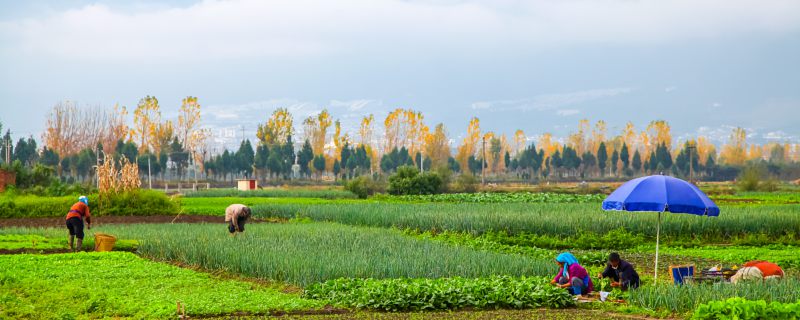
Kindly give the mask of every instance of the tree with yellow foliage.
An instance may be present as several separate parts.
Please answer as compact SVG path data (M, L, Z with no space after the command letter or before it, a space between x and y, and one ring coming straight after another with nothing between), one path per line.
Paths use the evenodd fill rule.
M399 148L404 137L401 136L405 131L406 122L404 121L405 115L405 110L398 108L388 113L384 121L385 137L385 143L384 152L389 152L395 148Z
M260 123L257 130L257 136L262 143L268 145L281 144L286 142L289 136L293 134L293 118L290 112L287 108L277 108L272 114L266 123L262 125Z
M716 155L716 148L713 143L710 142L706 137L702 136L698 136L695 142L696 150L698 157L698 161L701 165L705 165L708 159L709 155Z
M424 150L425 156L430 157L432 163L432 167L447 165L449 159L451 154L450 149L450 145L446 130L443 123L436 124L433 134L427 135Z
M746 140L747 134L744 128L738 127L733 129L728 142L722 146L722 150L720 153L720 162L731 165L743 165L747 158L747 144Z
M360 144L366 146L371 146L373 136L374 128L373 130L374 116L372 114L363 117L360 124L359 130Z
M140 153L147 150L153 145L153 141L160 123L160 107L157 98L148 96L140 100L134 112L134 125L131 132L131 136L136 138L139 143Z
M538 142L539 148L544 151L544 156L543 161L549 158L553 154L560 149L560 145L556 142L555 142L551 133L544 133L539 137Z
M750 147L747 157L748 160L763 160L764 158L764 154L761 147L755 144L751 144Z
M155 154L159 154L163 150L167 149L175 136L174 132L174 128L173 124L171 120L168 120L162 123L158 123L155 127L151 141L150 148Z
M323 109L316 117L310 116L303 121L306 138L310 141L314 155L315 154L323 154L328 129L332 123L331 116L327 109Z
M650 138L651 145L657 146L663 144L667 147L668 151L672 149L672 145L671 128L667 122L663 120L657 120L651 121L647 128L648 134Z
M130 129L126 121L126 117L128 113L126 107L116 104L110 113L109 111L108 120L108 125L104 135L100 142L101 142L106 152L113 153L117 141L126 140L129 135Z
M627 145L631 149L637 148L637 135L634 124L630 121L626 123L626 127L622 130L621 137L623 141L623 144Z
M519 154L523 151L526 146L527 142L527 138L523 130L519 129L515 131L514 138L514 143L512 156L515 157L519 156Z
M470 121L467 130L467 132L461 144L458 148L457 156L456 157L461 167L461 172L469 172L469 165L468 160L470 156L474 156L478 150L476 145L480 143L481 135L480 122L477 117L473 117Z
M190 96L183 99L178 116L177 137L185 149L190 150L195 150L197 147L197 143L193 139L194 131L197 130L201 120L201 114L200 107L197 97Z
M334 152L335 158L339 159L341 156L341 150L345 145L351 143L350 138L348 133L343 133L342 130L340 121L337 119L334 124L334 133L332 139L335 148Z
M569 135L567 139L569 145L574 149L575 149L577 154L583 154L587 149L587 140L586 136L588 132L589 128L589 123L588 119L583 119L579 121L578 131Z
M595 156L597 156L597 151L601 143L604 143L606 140L607 128L607 124L602 120L597 121L593 130L592 131L592 136L589 145L590 150L595 153ZM610 154L608 144L603 144L606 145L607 153Z

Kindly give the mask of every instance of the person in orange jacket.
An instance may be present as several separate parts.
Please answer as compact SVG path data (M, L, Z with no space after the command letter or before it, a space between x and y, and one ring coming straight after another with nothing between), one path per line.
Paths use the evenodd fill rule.
M766 261L754 260L756 261L750 261L745 263L743 267L754 267L759 269L765 279L773 277L780 278L784 277L784 272L777 264Z
M88 203L89 203L87 196L80 196L77 202L72 205L66 217L66 225L69 232L69 244L72 252L80 251L82 247L82 243L84 238L84 218L86 223L87 228L91 229L91 217ZM75 237L77 237L77 247L73 246Z
M744 264L742 268L737 271L738 272L731 277L731 282L735 284L740 282L752 280L757 280L780 279L784 277L784 272L778 265L767 261L761 261L757 260L755 261L750 261Z

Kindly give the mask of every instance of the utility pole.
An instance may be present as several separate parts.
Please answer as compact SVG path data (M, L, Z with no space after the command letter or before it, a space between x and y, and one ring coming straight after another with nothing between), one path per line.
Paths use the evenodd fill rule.
M5 142L5 148L6 154L5 158L6 164L10 164L10 138L7 138Z
M420 156L420 171L421 173L424 172L424 168L423 166L424 160L422 148L421 147L419 152Z
M688 159L689 159L690 173L689 183L694 183L693 176L693 168L692 149L693 149L697 148L693 145L695 144L690 143L687 147L687 151L689 156Z
M151 167L151 160L152 156L148 154L148 181L149 189L152 189L152 184Z
M99 186L99 175L100 157L100 153L104 152L98 148L96 150L96 164L95 168L96 184L99 191L100 184Z
M486 140L485 134L482 138L482 159L481 164L482 162L481 175L481 184L485 186L485 180L486 154L485 150Z

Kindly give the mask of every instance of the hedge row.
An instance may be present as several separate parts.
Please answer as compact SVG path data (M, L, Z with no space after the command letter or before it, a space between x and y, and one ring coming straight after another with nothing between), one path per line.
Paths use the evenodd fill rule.
M179 204L160 192L148 190L140 190L118 194L111 197L101 206L97 194L88 195L92 215L126 215L130 216L139 215L162 215L177 214L180 209ZM77 200L75 196L61 197L19 196L6 196L0 197L0 218L50 217L65 216L70 208Z

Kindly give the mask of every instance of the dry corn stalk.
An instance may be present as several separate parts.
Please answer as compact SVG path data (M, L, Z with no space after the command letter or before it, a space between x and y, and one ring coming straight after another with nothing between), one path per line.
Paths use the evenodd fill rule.
M130 162L124 157L118 162L114 160L111 156L106 155L103 163L99 166L97 171L98 175L98 188L101 195L111 194L139 189L141 182L137 165Z
M136 190L140 188L141 182L137 165L128 161L127 158L123 157L120 162L119 177L119 182L118 184L121 190L119 191L127 191Z
M101 195L116 193L118 189L116 175L117 175L116 170L115 162L111 156L105 155L103 163L99 165L97 169L98 181L98 190Z

